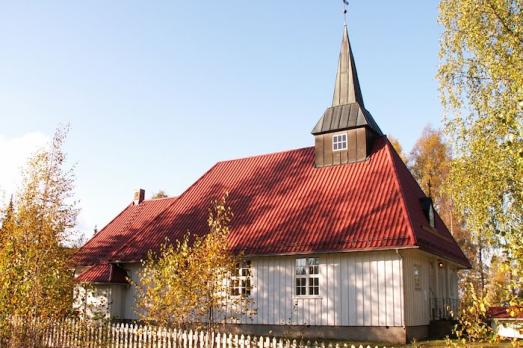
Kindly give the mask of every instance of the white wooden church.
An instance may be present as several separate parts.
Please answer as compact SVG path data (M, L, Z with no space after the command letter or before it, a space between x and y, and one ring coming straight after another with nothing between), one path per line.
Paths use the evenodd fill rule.
M174 242L188 231L205 231L210 202L227 190L234 217L231 226L230 250L234 252L242 251L250 263L250 269L240 273L235 293L250 297L256 307L256 314L229 325L232 329L247 333L396 342L428 336L431 321L448 318L450 309L455 309L458 301L457 272L471 265L433 207L431 199L425 195L364 104L346 26L343 34L332 103L313 128L314 146L310 147L220 162L212 167L178 197L144 200L144 190L138 191L131 203L78 251L74 257L78 286L77 299L81 309L96 304L103 307L105 316L120 320L136 320L135 289L128 279L136 279L141 261L150 250L155 251L167 239ZM96 290L88 293L82 290L87 283Z

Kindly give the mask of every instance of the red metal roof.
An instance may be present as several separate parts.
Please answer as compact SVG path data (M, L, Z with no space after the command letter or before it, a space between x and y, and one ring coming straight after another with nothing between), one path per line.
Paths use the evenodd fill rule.
M510 306L504 307L500 306L498 307L490 307L487 312L487 316L490 318L501 319L523 319L523 307L521 306ZM510 314L512 311L513 315L511 316Z
M144 201L136 206L133 202L129 205L108 224L88 241L74 256L74 263L81 265L92 265L98 263L119 248L124 244L135 234L142 230L158 215L177 199L175 197L153 199Z
M79 283L101 283L124 284L128 284L127 275L126 271L119 267L115 265L111 264L99 264L89 268L80 274L75 280Z
M108 261L140 261L149 250L156 251L167 239L174 242L188 231L205 234L209 205L225 191L229 192L229 203L234 214L231 225L230 248L235 251L242 251L247 255L262 255L352 251L417 247L468 267L468 261L439 217L435 218L435 229L430 228L419 201L425 195L385 137L381 137L376 142L371 155L366 161L321 168L314 168L314 147L221 162L214 166L174 201L149 209L141 208L142 204L147 205L155 201L145 201L137 207L129 206L120 215L78 252L77 259L80 264Z

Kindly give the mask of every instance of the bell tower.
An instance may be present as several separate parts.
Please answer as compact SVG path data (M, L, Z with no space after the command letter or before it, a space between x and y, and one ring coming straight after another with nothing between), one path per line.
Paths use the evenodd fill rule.
M383 134L370 113L365 109L353 55L348 34L348 26L344 25L343 34L334 90L332 105L324 113L312 131L315 138L315 167L321 167L363 161L369 156L375 139Z

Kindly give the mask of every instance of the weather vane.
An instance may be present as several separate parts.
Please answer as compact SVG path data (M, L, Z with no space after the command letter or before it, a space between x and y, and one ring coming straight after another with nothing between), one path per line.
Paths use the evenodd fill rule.
M348 0L342 0L343 4L344 23L346 26L347 24L347 17L348 7L349 3Z

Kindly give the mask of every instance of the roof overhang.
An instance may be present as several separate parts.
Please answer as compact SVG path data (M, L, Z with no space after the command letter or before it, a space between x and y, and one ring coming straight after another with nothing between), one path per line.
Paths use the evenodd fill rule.
M369 111L355 102L355 103L333 106L326 109L326 110L311 132L313 135L317 135L339 131L362 127L367 127L379 135L384 135Z

